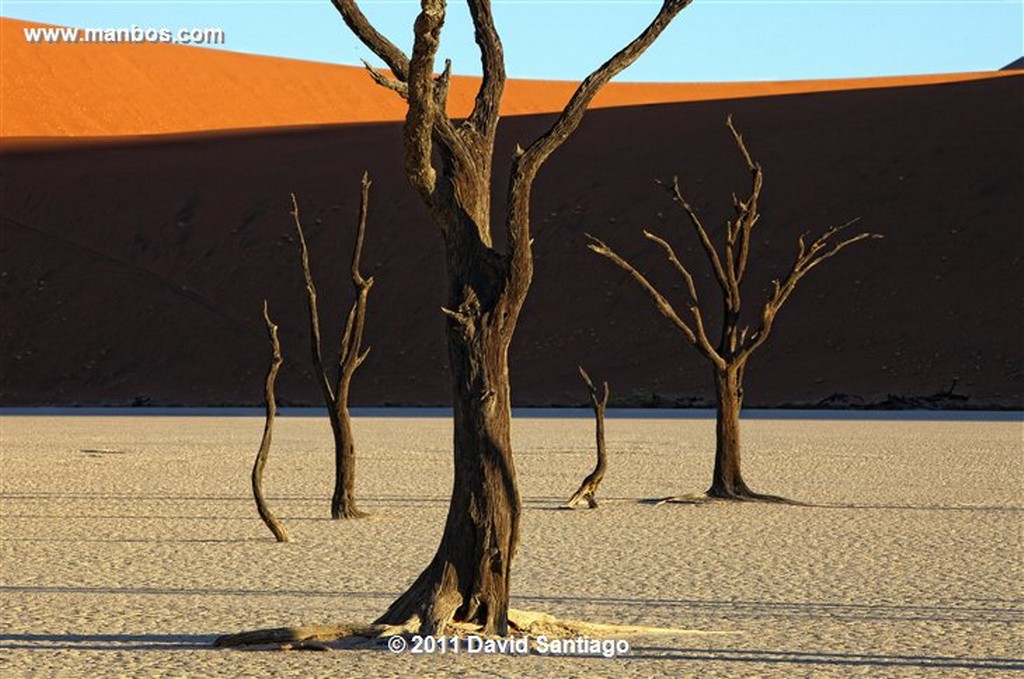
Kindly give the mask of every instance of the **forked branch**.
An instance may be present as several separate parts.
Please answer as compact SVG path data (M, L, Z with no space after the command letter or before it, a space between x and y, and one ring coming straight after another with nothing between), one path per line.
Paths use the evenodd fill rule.
M311 352L317 379L326 404L330 410L335 411L342 397L341 390L346 389L343 400L347 402L347 387L355 370L365 361L370 348L363 349L362 345L365 326L365 318L369 292L374 282L372 277L364 278L360 271L360 261L364 242L368 208L370 181L368 174L364 172L361 185L361 196L357 229L350 270L351 279L356 295L347 317L339 352L339 370L333 385L327 373L322 358L320 323L316 288L310 266L308 247L301 221L296 196L292 194L292 214L298 238L301 265L305 282L311 338Z
M360 271L360 261L364 243L369 201L369 190L372 183L369 178L368 172L364 172L361 182L361 193L357 231L350 270L352 283L356 294L356 298L350 310L339 354L339 382L336 392L346 387L356 369L363 363L369 354L370 348L363 349L362 345L364 333L366 310L369 292L374 282L373 277L364 278Z
M685 212L698 237L724 296L729 297L729 283L719 255L711 240L707 230L693 207L683 195L679 185L678 177L674 177L670 187L659 181L658 183L667 189L672 195L673 199Z
M827 230L807 247L804 236L799 236L797 255L787 275L782 282L775 279L772 283L772 292L762 308L760 324L743 344L740 353L741 359L747 357L766 341L772 329L777 313L788 300L800 280L812 269L850 245L868 239L879 239L883 237L879 234L864 232L834 243L832 238L859 220L855 219L841 225L832 227Z
M444 210L435 197L437 173L432 163L433 142L437 141L442 152L467 159L467 148L448 116L446 111L451 63L447 60L445 69L435 78L433 74L435 59L446 12L446 0L420 0L421 10L414 23L414 42L411 58L373 27L359 8L355 0L331 0L345 22L362 43L389 66L393 77L389 77L364 61L364 65L374 82L399 94L408 104L404 133L404 163L407 177L433 214Z
M296 197L292 194L293 216L300 249L300 259L306 288L311 336L311 347L316 379L320 386L335 440L336 464L335 490L332 499L332 518L358 518L366 515L356 508L352 489L354 481L354 451L348 407L350 383L356 370L366 360L370 348L362 348L368 295L374 281L372 277L364 277L360 271L360 262L365 236L368 208L370 182L368 174L363 172L358 222L350 269L350 276L356 297L349 310L340 342L337 373L333 385L324 367L321 351L320 328L316 289L310 267L308 249L301 222Z
M588 249L608 259L626 272L646 291L660 313L678 328L689 343L717 366L725 366L722 358L711 345L707 337L700 309L695 300L689 309L693 318L694 328L684 321L672 305L648 280L644 275L629 262L620 256L605 243L590 234L585 234L589 240Z
M754 161L746 145L743 136L736 130L730 114L727 118L727 125L751 175L751 192L746 200L739 200L734 194L733 203L736 216L727 224L726 237L726 259L728 267L728 278L730 282L730 300L733 310L738 311L740 300L740 287L746 268L749 254L751 233L759 218L759 202L763 181L763 172L760 164Z

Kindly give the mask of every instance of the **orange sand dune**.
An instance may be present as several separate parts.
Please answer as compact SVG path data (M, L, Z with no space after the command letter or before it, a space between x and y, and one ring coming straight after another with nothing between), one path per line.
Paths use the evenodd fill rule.
M136 135L262 127L401 120L405 107L395 94L375 86L361 68L309 62L166 44L28 44L22 29L38 24L0 17L0 73L0 137L60 137ZM837 80L740 83L612 83L594 102L595 107L609 107L938 83L1014 75L1006 72ZM505 115L553 112L562 109L577 83L521 80L509 82L502 108ZM463 116L470 110L478 79L455 76L449 97L452 116Z

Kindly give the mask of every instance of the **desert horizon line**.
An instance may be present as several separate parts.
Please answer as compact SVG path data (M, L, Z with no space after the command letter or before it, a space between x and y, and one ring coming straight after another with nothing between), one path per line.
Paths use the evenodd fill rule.
M1021 69L1024 55L1005 64L985 69L947 70L919 72L879 73L867 75L844 75L813 77L779 77L748 79L700 79L618 80L608 84L611 88L619 85L658 86L663 85L694 84L796 83L830 81L853 81L877 79L982 74ZM94 39L79 41L79 44L160 44L174 47L195 48L209 52L222 53L320 66L336 66L364 71L365 62L361 64L342 61L330 61L227 48L225 30L219 27L201 27L205 31L214 31L219 39L206 41L152 40L115 40ZM23 24L27 42L38 44L68 44L65 40L28 39L29 30L34 28L88 32L100 32L121 34L135 29L161 31L169 30L166 26L123 25L119 24L101 27L64 23L52 23L10 16L0 15L0 23L11 21ZM579 82L580 78L540 77L508 75L508 82L575 84ZM459 74L457 65L453 63L453 78L480 81L481 75ZM174 34L187 29L196 30L200 27L177 26ZM375 68L387 70L384 66L370 64Z
M744 420L880 421L919 422L1024 422L1024 410L1017 408L945 409L908 409L813 407L804 405L796 407L744 407ZM0 406L0 417L263 417L263 406L142 406L65 405L61 406ZM715 420L715 407L642 407L618 406L608 408L605 416L610 420ZM404 419L450 417L452 406L354 406L349 409L353 418L379 419L384 418ZM592 420L594 416L589 406L512 406L512 419L569 419ZM276 416L287 418L322 417L324 406L281 406Z
M33 44L25 41L21 31L31 22L0 16L0 25L5 35L5 71L13 74L3 92L4 119L0 125L0 139L11 140L129 137L172 134L302 128L321 125L396 122L405 118L401 98L373 83L363 67L222 50L188 48L193 46L167 43L133 43ZM806 80L611 82L589 107L600 109L910 86L920 86L1021 75L1021 71L994 71ZM559 112L577 86L578 81L510 78L502 102L502 118ZM478 76L452 76L449 115L456 120L470 111L480 80ZM190 73L188 78L176 78L175 73Z

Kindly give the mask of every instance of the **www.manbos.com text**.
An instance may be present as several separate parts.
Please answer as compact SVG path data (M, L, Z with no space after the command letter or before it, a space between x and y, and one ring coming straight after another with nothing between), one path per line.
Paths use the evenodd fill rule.
M37 44L77 44L100 43L162 43L200 45L225 45L226 38L224 30L216 27L195 27L174 29L166 27L143 27L133 24L130 26L97 28L55 27L36 26L23 28L26 42Z

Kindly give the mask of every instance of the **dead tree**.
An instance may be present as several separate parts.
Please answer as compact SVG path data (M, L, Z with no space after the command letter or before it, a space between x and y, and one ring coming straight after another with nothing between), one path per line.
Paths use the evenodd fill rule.
M265 381L265 426L261 442L253 468L251 477L253 493L259 516L271 531L278 542L290 542L291 538L288 532L267 506L262 487L264 470L271 445L274 420L276 412L276 402L274 388L276 377L282 362L282 358L278 334L278 328L270 319L266 300L263 301L263 315L268 332L272 350L272 360Z
M799 237L796 257L787 275L781 280L773 280L771 293L761 309L759 321L753 331L740 323L741 284L747 268L752 230L760 218L759 203L763 179L762 167L752 159L742 136L738 133L729 117L727 125L750 173L752 184L750 194L744 201L733 195L734 216L726 222L724 243L716 246L698 214L682 195L677 178L667 187L674 201L685 213L708 259L721 292L724 308L720 340L714 346L708 338L701 304L692 274L680 261L668 241L644 230L644 235L663 249L669 261L683 279L688 296L687 319L631 264L622 258L603 242L588 234L590 249L607 258L624 270L647 292L659 312L678 328L686 341L712 364L717 410L715 463L711 486L704 495L677 499L689 501L707 498L778 501L784 499L752 492L742 478L740 466L740 414L743 397L743 380L748 359L768 339L778 312L790 297L799 281L812 269L847 246L865 239L881 237L867 232L838 241L834 238L857 220L829 229L808 245L805 235Z
M596 444L597 456L595 468L583 481L579 487L566 503L567 507L572 507L583 501L587 501L588 507L595 510L598 506L596 499L596 492L605 474L607 463L607 458L604 431L604 416L610 392L608 382L603 382L603 395L599 400L597 390L588 374L582 366L578 366L580 374L587 387L591 403L595 413L596 425Z
M454 484L443 535L433 560L378 620L385 624L416 624L422 634L438 634L454 621L476 625L485 633L508 634L509 573L518 546L521 505L510 441L510 401L508 349L532 279L533 262L529 212L532 183L546 160L577 128L589 103L605 84L642 54L691 0L664 0L654 20L642 33L583 81L549 130L523 150L518 147L511 161L503 251L491 238L492 160L501 99L506 78L502 45L494 23L490 0L467 0L482 63L482 77L472 111L460 124L449 118L446 102L452 63L435 76L435 58L446 13L445 0L422 0L414 25L411 57L371 26L355 0L332 0L349 29L390 68L390 75L366 65L374 81L403 97L409 103L403 131L405 173L444 237L447 271L446 329L452 382L454 425Z
M320 328L316 290L310 268L308 249L301 224L296 196L292 194L292 213L297 233L309 312L312 357L316 375L328 413L335 445L335 484L331 504L332 519L362 518L368 515L357 508L354 493L355 463L354 444L350 414L348 409L350 384L355 371L366 359L371 349L362 347L367 299L374 280L361 275L359 265L365 232L370 182L368 174L364 172L356 237L350 269L352 282L356 295L348 314L340 346L336 378L332 386L324 366L321 351Z

